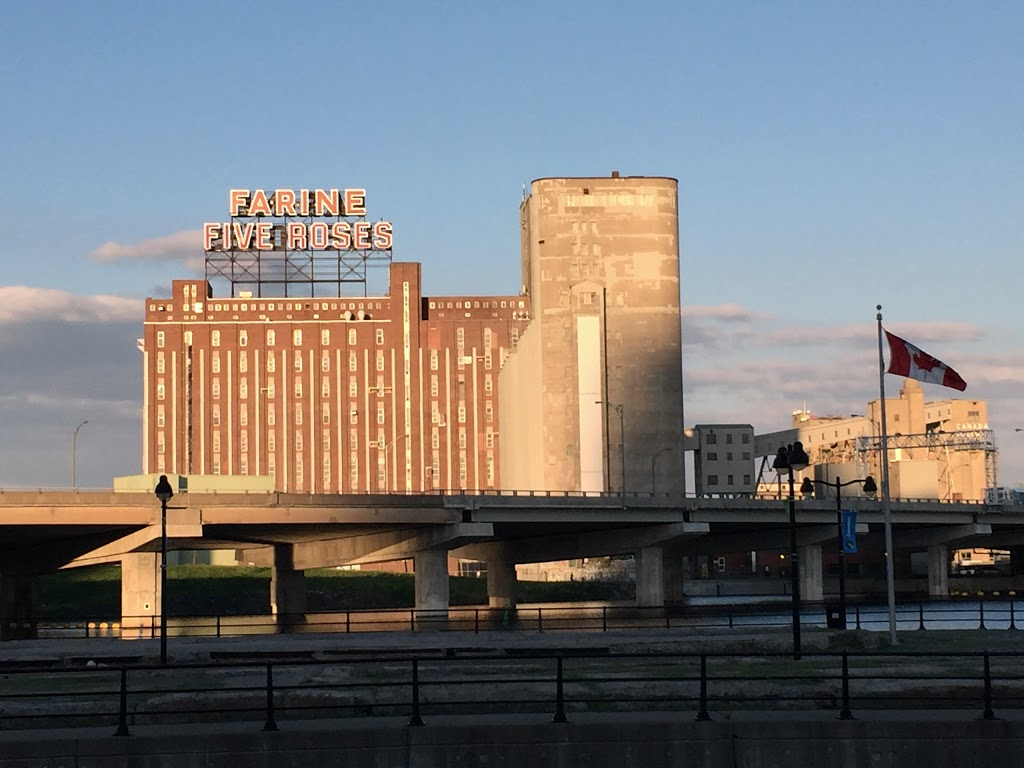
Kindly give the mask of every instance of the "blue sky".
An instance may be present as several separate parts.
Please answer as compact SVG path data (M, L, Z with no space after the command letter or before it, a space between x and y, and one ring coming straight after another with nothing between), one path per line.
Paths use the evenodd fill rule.
M91 420L79 435L79 484L107 487L111 476L139 470L140 297L168 293L171 278L185 276L198 255L187 234L224 215L229 187L366 186L371 216L395 223L395 258L422 262L428 293L508 293L520 286L517 208L524 184L540 176L629 174L679 178L686 422L750 421L761 431L787 426L790 412L804 405L819 414L860 412L876 392L874 305L884 304L887 326L956 368L968 382L967 397L986 399L1001 451L1003 484L1024 480L1024 374L1024 354L1018 341L1024 171L1024 6L1019 3L708 2L704 3L520 2L244 3L55 2L44 5L0 1L0 73L5 117L0 123L0 255L4 268L0 293L0 484L68 485L71 431L82 418ZM956 394L927 386L934 400Z

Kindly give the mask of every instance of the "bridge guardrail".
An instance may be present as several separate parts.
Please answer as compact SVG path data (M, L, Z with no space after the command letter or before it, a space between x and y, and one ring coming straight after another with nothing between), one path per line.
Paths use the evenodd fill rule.
M586 712L631 711L671 711L705 722L726 713L748 710L833 711L843 720L870 709L951 709L994 720L999 709L1016 709L1024 705L1023 653L1015 652L808 652L797 662L786 653L615 653L587 650L464 653L430 652L359 653L343 658L284 658L241 651L233 659L204 664L124 665L90 668L4 668L5 684L0 691L1 728L8 729L107 726L119 737L129 737L134 726L193 722L242 721L268 732L288 728L290 721L328 718L407 717L409 726L420 726L431 718L450 714L544 713L557 723Z

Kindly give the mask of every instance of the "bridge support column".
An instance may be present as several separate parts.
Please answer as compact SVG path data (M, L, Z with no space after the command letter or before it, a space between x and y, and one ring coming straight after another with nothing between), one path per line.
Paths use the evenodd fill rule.
M949 563L948 546L944 544L937 544L928 546L928 596L935 598L947 598L949 594L948 576L949 572Z
M149 639L159 637L162 605L162 596L160 592L160 553L141 552L124 554L121 558L121 638L126 639Z
M273 546L274 554L271 582L271 612L280 631L287 631L287 627L305 623L306 602L305 571L295 569L293 546L289 544L276 544Z
M812 602L820 602L824 600L822 555L822 544L808 544L799 548L801 601Z
M678 606L685 603L684 576L684 558L682 552L675 548L665 548L663 554L663 562L664 604Z
M0 640L34 639L37 635L37 620L38 616L35 577L26 574L0 573Z
M636 602L639 607L661 607L665 605L664 561L664 553L662 548L658 546L641 548L635 554Z
M517 577L515 564L501 561L488 561L486 565L487 569L487 583L488 601L490 608L515 608L517 597Z
M443 628L447 623L450 594L449 576L447 567L448 557L447 549L437 549L423 550L415 554L414 561L416 625L418 629Z

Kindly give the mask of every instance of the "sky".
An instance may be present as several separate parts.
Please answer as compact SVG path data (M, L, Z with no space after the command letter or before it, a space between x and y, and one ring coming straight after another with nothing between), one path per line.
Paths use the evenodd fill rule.
M0 0L0 265L0 486L68 487L72 480L72 434L79 423L75 469L81 487L110 487L112 477L141 471L141 330L144 297L169 295L170 281L202 272L201 223L223 220L229 188L366 187L370 217L394 222L396 260L422 262L425 294L507 294L520 288L518 204L531 179L548 176L658 175L678 178L685 423L749 422L760 432L785 428L800 407L820 415L861 413L878 392L875 304L883 305L885 326L956 369L969 384L964 394L925 384L927 399L984 398L1000 452L1000 485L1024 483L1024 374L1020 265L1024 248L1024 5L1018 2L609 2L383 0L373 3L175 2L55 0L44 5ZM887 394L896 394L902 379L887 375Z

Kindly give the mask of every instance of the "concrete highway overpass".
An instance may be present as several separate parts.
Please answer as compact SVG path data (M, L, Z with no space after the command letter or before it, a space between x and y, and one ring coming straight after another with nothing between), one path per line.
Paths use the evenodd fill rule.
M657 605L682 600L683 555L788 548L788 508L786 499L686 498L651 494L621 495L536 494L306 495L271 492L225 493L179 493L169 503L167 523L169 549L245 549L249 559L272 566L271 606L280 617L305 612L305 569L411 559L415 564L417 610L442 611L448 606L447 555L486 561L490 604L499 607L515 604L515 564L611 555L634 555L636 563L638 604ZM63 568L118 561L122 568L122 612L125 623L149 627L160 612L159 575L160 505L153 494L106 491L7 491L0 493L0 621L34 615L32 577ZM1011 548L1024 544L1024 507L919 500L892 502L896 549L926 549L929 553L929 592L947 595L945 563L950 545ZM796 500L804 595L807 600L822 600L822 543L836 540L836 510L832 499ZM843 507L856 508L865 547L881 548L880 535L883 519L880 501L850 497Z

